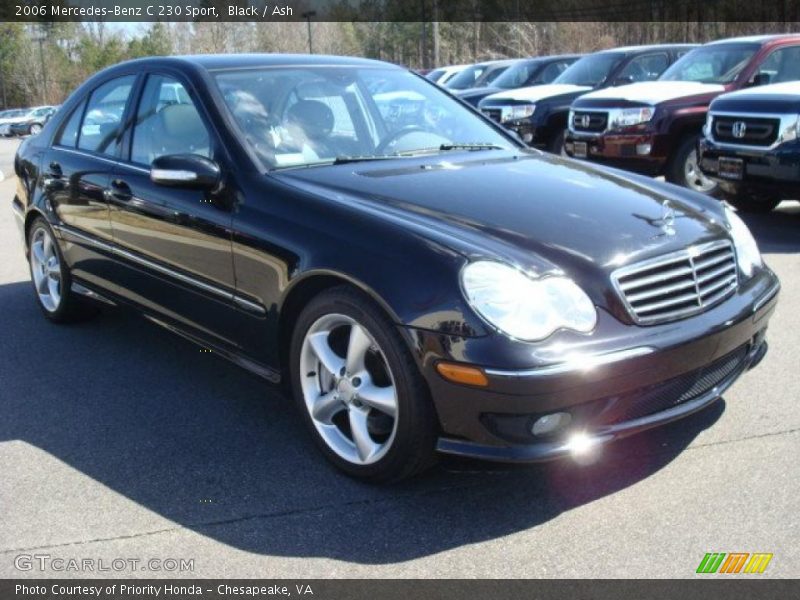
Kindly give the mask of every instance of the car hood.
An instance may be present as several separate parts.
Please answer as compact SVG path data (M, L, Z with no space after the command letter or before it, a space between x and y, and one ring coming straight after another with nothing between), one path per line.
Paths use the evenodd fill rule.
M749 88L721 95L713 102L711 109L717 111L726 111L752 113L756 112L771 113L800 112L800 81L796 81Z
M578 92L584 92L592 89L591 87L568 84L547 84L521 88L513 90L507 90L490 96L485 100L490 101L510 100L515 101L527 101L534 102L548 98Z
M333 201L369 208L370 213L395 217L396 222L425 231L466 255L500 258L534 270L558 269L574 273L605 274L622 265L726 235L721 204L698 194L617 170L603 170L586 163L531 151L487 151L290 170L274 173L282 181ZM674 215L672 229L664 220L670 208Z
M598 90L585 95L581 99L582 104L596 100L618 100L626 102L647 104L654 105L679 98L708 94L722 93L725 89L723 85L681 81L654 81L650 82L644 82Z
M504 91L500 88L488 86L486 87L471 88L469 89L457 91L453 93L458 97L466 99L475 97L480 96L485 96L499 92Z

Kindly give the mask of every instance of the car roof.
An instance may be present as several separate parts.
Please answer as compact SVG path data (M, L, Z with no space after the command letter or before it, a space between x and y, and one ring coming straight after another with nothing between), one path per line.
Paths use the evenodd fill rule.
M250 68L278 66L348 66L377 67L401 69L404 68L384 61L352 57L325 55L293 54L252 53L248 54L212 54L182 55L163 57L148 57L120 63L120 66L135 64L145 66L191 64L210 71L215 70Z
M607 49L596 52L599 54L602 53L635 53L656 50L685 49L692 49L698 47L700 44L656 44L654 45L649 45L627 46Z
M705 45L713 45L731 43L758 43L762 44L775 41L783 40L800 39L800 34L770 34L768 35L758 35L727 38L710 42Z

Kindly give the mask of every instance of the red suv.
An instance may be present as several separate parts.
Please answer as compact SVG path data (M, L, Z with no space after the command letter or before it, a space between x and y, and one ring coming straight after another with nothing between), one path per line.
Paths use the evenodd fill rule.
M715 193L718 184L704 175L698 168L696 146L704 124L709 104L717 96L728 91L775 82L800 80L800 66L795 53L800 43L800 35L774 35L737 38L713 42L697 48L675 63L656 81L609 88L587 94L575 100L571 106L565 148L568 155L654 176L665 175L668 181L705 193Z

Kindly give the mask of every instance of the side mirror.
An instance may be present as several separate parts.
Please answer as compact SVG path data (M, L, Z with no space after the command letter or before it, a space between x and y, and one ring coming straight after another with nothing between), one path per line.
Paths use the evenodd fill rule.
M634 76L623 76L616 78L613 82L613 86L619 86L626 85L634 83Z
M769 73L761 72L755 75L753 79L752 86L760 86L769 84L771 79L771 75Z
M150 176L151 180L158 185L196 189L212 190L218 186L221 180L221 172L219 166L213 161L200 155L190 154L179 154L175 155L167 155L156 158L151 165Z

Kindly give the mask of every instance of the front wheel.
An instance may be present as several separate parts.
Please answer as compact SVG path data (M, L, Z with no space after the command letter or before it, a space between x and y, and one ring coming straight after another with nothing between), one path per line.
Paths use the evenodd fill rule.
M339 287L325 292L311 301L298 318L293 334L290 355L293 394L317 444L330 461L349 475L368 481L395 481L419 473L434 462L437 422L426 384L394 324L367 297L347 287Z
M704 194L713 195L718 192L718 184L704 175L699 167L698 160L697 146L698 136L689 136L683 139L668 166L666 174L667 181L693 190Z
M36 135L40 133L42 129L42 125L38 123L34 123L30 125L29 130L29 134L32 135Z

